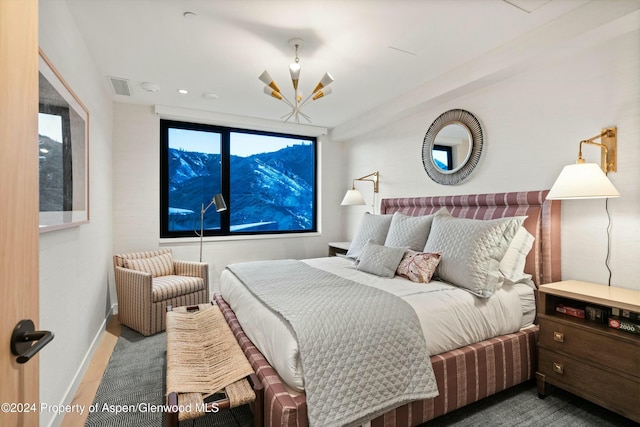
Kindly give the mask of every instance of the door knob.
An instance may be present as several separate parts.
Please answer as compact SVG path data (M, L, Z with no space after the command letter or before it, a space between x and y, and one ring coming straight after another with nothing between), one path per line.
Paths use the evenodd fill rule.
M12 354L17 356L17 362L21 364L26 363L54 338L53 332L47 331L35 331L35 327L33 321L29 319L22 319L15 327L12 334L10 345Z

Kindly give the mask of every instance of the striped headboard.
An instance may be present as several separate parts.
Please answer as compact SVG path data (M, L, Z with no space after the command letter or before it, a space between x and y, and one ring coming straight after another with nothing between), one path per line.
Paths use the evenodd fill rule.
M532 275L534 282L538 285L561 280L560 233L560 200L545 200L548 190L536 191L485 194L404 198L395 198L381 199L381 214L391 214L398 212L413 216L429 215L436 212L445 206L452 215L459 217L485 220L513 216L528 216L523 225L535 238L534 246L528 256L525 267L525 272Z

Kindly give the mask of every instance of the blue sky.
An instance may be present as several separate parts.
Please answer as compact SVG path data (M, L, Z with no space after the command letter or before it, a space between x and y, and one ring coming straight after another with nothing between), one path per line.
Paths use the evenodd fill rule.
M273 152L289 146L303 144L308 141L295 139L261 135L241 133L231 133L231 154L237 156L244 157L259 153ZM220 154L220 135L215 133L171 128L169 130L169 138L171 142L171 148L182 149L186 151L192 151L213 154Z

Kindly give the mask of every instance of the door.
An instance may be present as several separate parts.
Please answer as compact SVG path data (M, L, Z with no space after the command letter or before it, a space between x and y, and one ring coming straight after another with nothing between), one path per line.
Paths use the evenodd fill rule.
M38 329L39 272L38 249L38 164L37 145L38 83L38 0L0 0L0 405L0 426L37 426L39 421L37 410L39 393L38 384L38 356L23 364L18 364L9 347L11 335L16 324L23 319L32 319Z

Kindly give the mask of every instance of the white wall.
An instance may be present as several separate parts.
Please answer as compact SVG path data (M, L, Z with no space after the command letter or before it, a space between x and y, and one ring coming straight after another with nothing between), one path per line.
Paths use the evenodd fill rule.
M345 166L348 176L359 176L377 169L380 173L380 197L447 195L549 189L564 165L576 162L579 141L597 135L603 127L618 126L618 172L608 175L623 197L609 201L612 223L611 267L613 271L612 285L640 289L640 190L640 34L635 13L635 30L567 50L564 55L537 55L535 60L503 79L481 84L477 90L452 91L439 102L427 100L420 105L394 111L379 109L366 116L366 120L334 130L333 135L350 135L345 141ZM432 182L423 169L421 157L422 141L431 122L443 112L455 108L463 108L473 113L483 123L486 145L480 162L470 179L457 186L443 186ZM562 266L564 279L576 279L606 284L609 278L604 262L607 250L605 200L564 201L562 207ZM364 207L352 207L346 217L343 234L352 237ZM600 154L598 148L586 146L583 152L588 161L599 162ZM398 119L381 128L371 129L369 123L384 122L390 115Z
M155 114L153 107L116 103L114 109L114 253L149 250L162 246L172 248L175 259L199 260L199 239L159 239L159 157L159 124L160 116ZM203 262L209 262L211 290L218 290L218 278L226 265L234 262L267 259L292 258L296 259L327 256L327 242L339 239L342 209L339 204L346 188L340 163L342 144L327 142L325 137L319 137L319 179L320 233L269 237L237 238L205 238L203 250ZM208 122L200 118L194 122ZM239 118L243 123L247 118Z
M112 302L108 289L108 278L111 267L112 232L112 104L108 95L105 78L99 74L64 1L39 1L39 45L89 111L90 137L90 224L46 233L40 235L40 327L54 332L55 338L40 354L40 402L53 405L70 402L96 339L104 328L104 321ZM40 425L58 425L62 418L44 411L40 416Z

